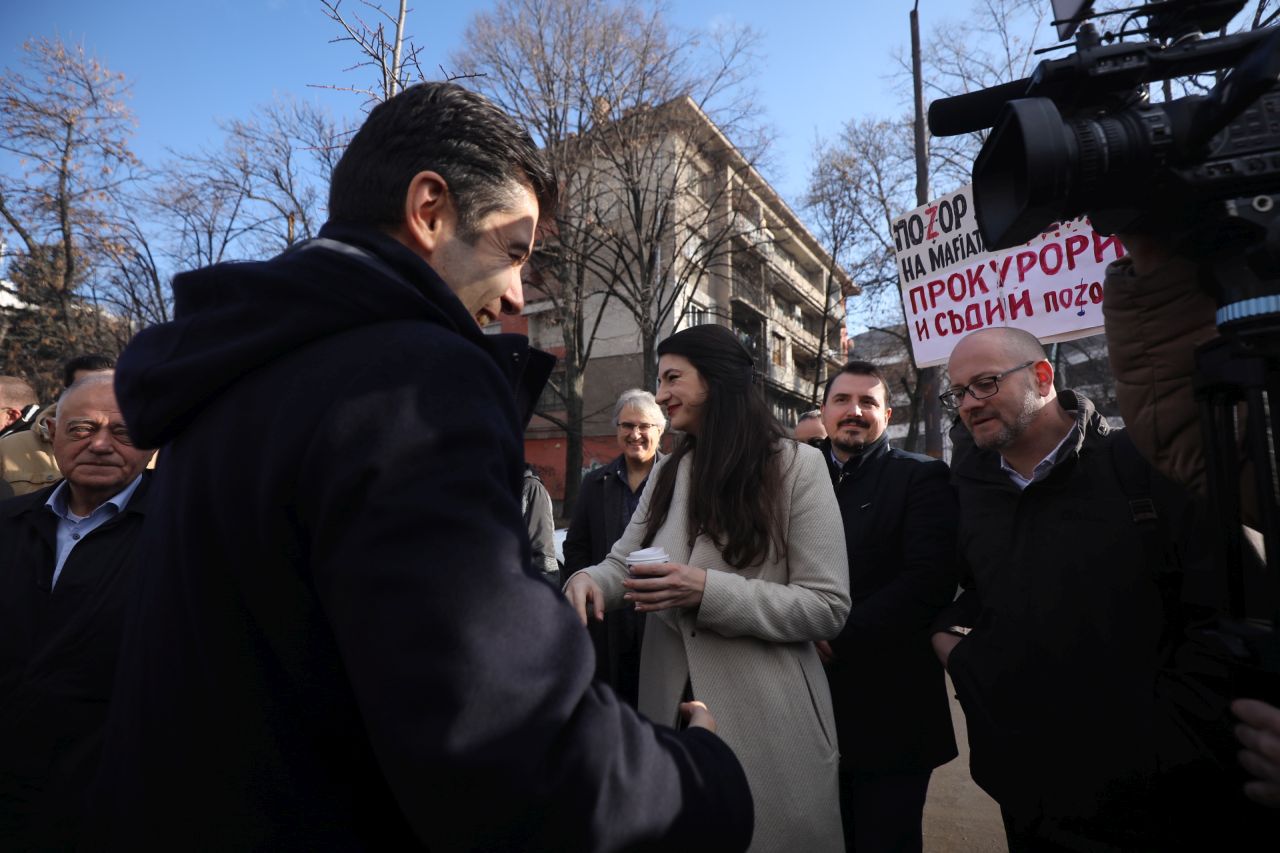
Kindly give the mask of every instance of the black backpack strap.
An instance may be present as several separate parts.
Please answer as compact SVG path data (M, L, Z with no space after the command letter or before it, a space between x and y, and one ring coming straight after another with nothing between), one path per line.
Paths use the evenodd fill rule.
M1110 447L1112 461L1118 481L1127 500L1133 523L1141 533L1147 562L1153 577L1158 578L1179 568L1179 561L1170 526L1177 509L1168 500L1169 494L1157 494L1164 479L1154 475L1151 466L1139 453L1125 430L1113 432Z

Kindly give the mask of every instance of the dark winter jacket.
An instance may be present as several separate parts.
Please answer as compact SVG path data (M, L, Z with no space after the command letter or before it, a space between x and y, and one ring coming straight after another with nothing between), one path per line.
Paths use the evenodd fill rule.
M586 474L583 478L564 545L565 565L564 581L575 572L602 562L625 529L630 519L627 497L628 490L625 456L620 455L611 462ZM606 613L602 621L591 620L588 627L596 653L596 675L615 689L634 707L638 701L639 661L646 617L632 608L621 608Z
M118 363L118 397L138 442L165 448L140 553L143 570L125 642L93 812L99 845L115 849L363 849L614 850L628 847L742 849L751 831L750 801L741 768L720 739L703 731L679 733L644 722L604 687L592 684L591 644L561 594L533 575L518 499L523 471L521 412L534 402L550 365L537 367L523 336L485 336L442 280L417 255L377 230L329 225L314 240L265 263L221 265L177 277L175 321L139 333ZM255 441L242 441L246 419L253 421Z
M1226 756L1214 756L1187 724L1193 718L1211 725L1225 712L1219 672L1186 641L1190 618L1183 602L1187 575L1204 572L1196 516L1184 493L1156 474L1137 454L1124 431L1112 431L1087 399L1066 390L1058 395L1064 409L1077 411L1078 432L1060 450L1050 475L1020 491L1001 468L997 451L976 449L963 426L956 424L952 470L961 506L960 544L967 567L966 591L934 624L939 631L954 623L973 627L951 653L947 667L966 715L973 779L1013 813L1048 815L1067 824L1120 827L1160 849L1189 838L1176 822L1187 819L1186 832L1207 829L1223 839L1219 810L1193 788L1200 783L1219 796L1231 790L1224 775L1215 776Z
M89 785L98 767L128 595L135 572L134 549L147 511L150 472L146 472L123 511L86 535L70 552L56 586L50 589L56 561L57 517L45 505L55 485L0 503L0 850L74 850Z
M852 606L844 629L833 643L834 659L828 668L844 769L860 773L925 772L950 760L957 755L943 670L930 644L930 623L954 598L959 578L955 541L958 509L945 462L895 449L883 438L839 468L831 458L829 438L820 446L829 463L842 516L849 560Z

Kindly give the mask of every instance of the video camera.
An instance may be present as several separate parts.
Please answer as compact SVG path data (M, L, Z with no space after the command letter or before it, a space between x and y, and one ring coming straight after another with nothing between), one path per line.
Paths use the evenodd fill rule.
M1246 0L1172 0L1147 3L1129 10L1129 20L1146 17L1147 27L1132 32L1148 38L1131 42L1100 34L1091 20L1092 2L1086 2L1067 20L1058 20L1060 35L1078 29L1075 54L1041 62L1031 77L976 92L935 101L929 109L930 132L944 137L993 127L973 166L975 213L986 245L997 250L1028 241L1053 222L1088 214L1094 228L1104 233L1164 230L1169 210L1197 217L1214 208L1267 229L1275 219L1280 169L1280 26L1215 38L1202 38L1201 32L1221 28L1244 7ZM1193 95L1157 104L1148 100L1149 83L1217 71L1221 79L1207 95Z
M1087 214L1095 231L1160 235L1199 263L1203 285L1217 298L1219 336L1198 349L1193 385L1199 402L1208 476L1209 505L1215 508L1220 559L1227 573L1230 615L1220 634L1240 663L1237 675L1274 685L1280 670L1280 601L1267 603L1268 620L1249 620L1245 601L1240 458L1249 459L1253 467L1254 522L1264 533L1267 575L1280 581L1280 429L1280 242L1280 26L1208 38L1203 33L1221 29L1245 7L1246 0L1169 0L1093 15L1093 2L1053 2L1059 39L1076 34L1075 54L1041 62L1029 78L932 103L928 123L934 135L947 136L992 128L973 165L975 217L986 246L997 250L1026 242L1054 223ZM1150 83L1213 72L1217 79L1210 92L1154 103L1148 98ZM1101 35L1091 18L1127 14L1119 36ZM1125 28L1143 18L1146 27Z

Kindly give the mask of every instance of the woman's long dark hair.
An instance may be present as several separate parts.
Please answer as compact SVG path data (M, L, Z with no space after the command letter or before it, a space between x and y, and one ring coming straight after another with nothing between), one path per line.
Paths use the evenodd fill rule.
M785 554L786 546L780 517L781 473L777 458L785 433L772 415L753 380L752 357L729 329L716 325L700 325L679 332L663 340L657 347L658 355L681 355L691 362L709 387L698 437L685 434L653 483L643 547L649 546L668 517L679 466L684 457L693 452L689 504L690 537L705 534L712 539L729 565L740 568L759 564L767 558L771 544L778 554Z

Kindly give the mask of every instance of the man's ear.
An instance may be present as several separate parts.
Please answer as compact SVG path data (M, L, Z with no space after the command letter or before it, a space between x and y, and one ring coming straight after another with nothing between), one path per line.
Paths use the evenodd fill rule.
M892 407L886 406L884 410L885 412L885 422L887 423L891 421L893 411Z
M1038 385L1042 386L1042 390L1046 390L1053 386L1054 371L1050 362L1046 359L1042 359L1032 366L1036 379Z
M47 417L44 422L46 426L49 441L52 442L56 434L57 423L55 417Z
M411 181L405 196L404 221L397 236L416 253L428 260L438 249L442 241L452 234L456 225L456 212L447 183L442 176L433 171L423 171L416 174Z

